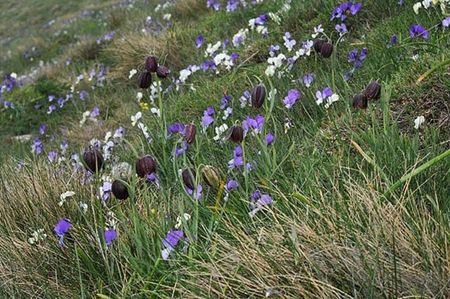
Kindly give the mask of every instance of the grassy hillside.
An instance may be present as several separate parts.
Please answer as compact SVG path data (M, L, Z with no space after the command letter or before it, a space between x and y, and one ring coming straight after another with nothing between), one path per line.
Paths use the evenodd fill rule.
M358 2L267 0L254 1L186 0L69 1L63 5L58 1L31 0L0 4L0 45L4 54L0 59L0 75L4 76L0 97L1 170L0 175L0 293L1 297L74 298L311 298L450 297L450 156L450 21L447 1L433 1L429 7L410 1L383 0Z

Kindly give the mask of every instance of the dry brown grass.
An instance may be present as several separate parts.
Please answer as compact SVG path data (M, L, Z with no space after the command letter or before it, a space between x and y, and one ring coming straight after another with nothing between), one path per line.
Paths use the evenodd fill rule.
M114 40L114 41L109 47L105 49L106 54L113 59L116 63L109 76L114 79L120 78L128 80L129 71L132 69L142 70L145 59L147 56L152 55L159 57L159 62L165 64L172 69L181 67L181 62L178 55L178 47L179 47L175 41L167 35L162 35L157 37L138 33L130 33Z
M445 238L446 233L438 229L432 230L426 224L433 221L433 216L420 204L414 212L409 207L408 196L395 206L387 202L380 204L378 194L365 186L358 186L348 183L348 200L336 193L336 203L320 201L305 208L294 204L290 205L292 213L275 210L270 214L271 223L256 223L256 229L228 217L225 231L214 234L210 256L185 270L186 279L178 287L185 297L240 298L244 297L261 298L270 293L276 297L288 298L362 298L370 294L376 298L411 297L446 298L450 295L448 253L450 247L439 245L436 239ZM284 201L294 203L296 199L285 196ZM421 227L419 236L416 227Z

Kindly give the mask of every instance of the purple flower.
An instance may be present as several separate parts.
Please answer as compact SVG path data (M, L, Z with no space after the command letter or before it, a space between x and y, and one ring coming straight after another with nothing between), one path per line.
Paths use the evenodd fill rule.
M259 16L255 19L255 25L258 26L264 25L265 23L268 19L268 15L264 14Z
M34 138L32 144L32 153L36 154L38 155L42 153L44 149L43 143L41 142L40 138Z
M56 161L58 157L58 153L55 151L51 151L47 154L49 155L47 156L49 161L52 163Z
M265 139L266 143L268 146L272 144L274 142L275 138L273 134L269 132L266 136Z
M64 219L60 219L56 225L55 224L54 231L58 238L59 236L59 244L60 246L64 246L63 239L64 237L72 227L72 225L68 219L62 218Z
M240 57L238 53L234 52L230 54L230 59L234 62Z
M52 112L56 110L56 106L54 105L50 105L48 108L47 114L51 114Z
M208 8L212 8L216 11L218 11L220 9L221 3L216 0L207 0L207 6Z
M181 123L174 123L170 125L169 124L168 130L167 128L169 135L180 133L183 134L183 133L185 129L185 125Z
M201 35L198 35L195 41L196 47L199 48L203 45L204 39L205 38Z
M99 116L100 114L100 109L98 107L94 107L90 114L90 117L95 118Z
M343 3L339 5L334 9L332 13L331 20L336 19L341 19L341 21L344 21L347 17L347 15L355 15L359 12L362 7L362 3L353 3L352 1L348 1Z
M89 95L87 91L83 90L81 90L79 94L80 100L85 100L88 96Z
M227 191L230 191L238 188L239 187L239 183L235 180L229 179L225 187Z
M45 124L41 124L39 128L39 133L42 135L44 135L46 131L47 127Z
M179 156L181 155L188 149L189 145L186 141L183 141L181 144L181 146L176 148L175 151L175 156Z
M227 12L231 12L236 10L239 4L239 0L228 0L227 4L226 9Z
M309 73L303 76L303 84L308 88L310 87L314 80L314 75L310 73Z
M230 169L232 169L240 167L244 165L243 155L243 151L240 145L239 145L235 147L233 154L233 159L228 162L228 165Z
M300 97L301 95L300 91L299 91L295 89L291 89L290 91L289 89L288 95L284 98L283 103L284 103L286 108L291 109Z
M347 27L344 23L340 24L337 24L335 27L336 31L339 32L340 36L342 36L346 33L348 32Z
M244 130L245 136L251 129L254 134L258 134L261 132L265 121L264 116L260 115L258 115L254 118L248 117L242 122L242 126Z
M415 24L411 26L409 30L410 38L421 37L424 39L428 39L429 37L429 32L422 26L418 24Z
M448 17L447 17L442 21L442 25L444 28L448 28L450 25L450 16Z
M239 99L241 108L244 108L249 103L251 96L251 94L249 90L245 90L242 95Z
M269 54L270 56L274 56L280 49L280 46L278 45L271 45L269 48Z
M226 109L229 105L230 101L231 101L232 97L228 95L224 95L221 100L220 105L220 109L222 110Z
M356 69L360 68L362 65L367 55L367 48L363 48L359 53L357 49L354 49L348 53L348 62L353 64L353 67Z
M398 39L397 35L392 35L390 38L390 44L393 45L397 44L398 40Z
M252 217L259 211L263 209L264 207L273 203L273 201L272 197L266 194L263 194L258 190L251 195L251 199L250 208L251 210L249 214L251 218Z
M158 189L160 188L160 187L159 181L155 173L151 173L146 176L146 179L150 182L151 182L155 183Z
M109 228L105 230L104 234L106 246L108 247L112 244L112 240L113 241L117 238L117 234L116 230Z
M181 230L170 230L167 234L165 239L163 241L163 245L166 247L171 247L172 249L176 247L178 243L184 236L184 232Z
M205 131L214 121L214 119L213 117L215 113L214 108L211 106L210 106L204 111L202 119L202 126Z
M100 188L100 192L101 198L103 201L107 201L109 199L111 191L112 191L112 183L107 181L105 181Z
M202 195L202 193L203 189L201 184L198 184L196 188L196 190L190 189L189 187L185 186L185 190L191 197L192 195L194 199L199 200L201 199Z
M9 108L13 109L14 107L14 103L13 103L9 101L4 101L3 104L5 108Z

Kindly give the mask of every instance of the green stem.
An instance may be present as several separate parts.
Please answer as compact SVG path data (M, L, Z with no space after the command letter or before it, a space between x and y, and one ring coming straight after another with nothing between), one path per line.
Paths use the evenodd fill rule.
M402 184L424 171L438 163L440 161L450 156L450 150L448 150L443 153L430 160L402 177L391 186L382 196L386 197L401 186Z

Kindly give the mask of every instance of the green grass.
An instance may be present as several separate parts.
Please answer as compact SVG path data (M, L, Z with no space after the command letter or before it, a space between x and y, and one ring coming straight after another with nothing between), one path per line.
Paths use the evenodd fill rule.
M300 59L286 77L265 77L267 47L279 43L284 52L282 35L288 30L298 42L310 37L313 27L321 23L334 40L338 38L328 17L336 1L293 1L291 10L283 16L280 25L268 21L269 35L264 40L258 33L249 33L245 46L238 49L239 67L216 74L195 73L186 82L194 86L160 95L162 119L143 109L143 121L148 127L154 142L148 143L138 128L131 126L130 117L141 109L135 99L137 91L136 78L128 80L128 71L134 68L142 69L143 57L153 52L170 67L174 77L182 67L203 61L204 48L195 50L194 39L200 33L208 43L230 38L252 18L278 9L283 1L271 1L229 14L204 9L205 1L182 0L158 14L153 12L156 2L137 1L132 8L111 9L102 3L78 2L63 8L49 1L28 28L19 17L10 32L18 38L4 49L18 49L31 46L34 38L46 35L37 28L55 14L67 19L87 7L100 13L66 25L59 23L51 30L66 31L70 39L60 35L49 35L40 59L77 57L69 67L56 64L32 83L7 95L18 109L0 111L0 136L7 143L0 148L2 167L0 174L0 276L4 282L0 287L0 295L7 297L76 298L261 298L268 294L284 298L331 298L428 297L445 298L449 296L450 179L448 98L450 81L446 67L437 69L418 85L416 79L448 58L449 30L432 29L429 40L409 39L408 27L415 22L429 28L444 19L439 10L431 10L414 15L410 2L400 9L395 1L365 1L362 11L348 20L353 29L335 48L331 59L323 59L313 53L306 59ZM208 105L217 108L224 93L232 96L233 113L227 124L241 123L246 116L266 115L263 133L255 136L248 134L243 143L244 160L253 164L253 171L229 170L227 166L236 144L213 141L214 127L222 123L217 116L215 124L202 134L200 120ZM98 197L103 175L109 176L115 162L127 162L134 166L136 158L148 153L156 159L160 189L133 175L126 181L131 197L122 202L112 197L104 205ZM92 138L103 140L106 133L120 126L127 128L125 138L117 144L103 171L87 183L82 171L75 172L69 161L70 153L81 153ZM87 74L99 62L110 67L105 86L90 91L88 82L82 82L75 90L88 89L89 100L70 103L60 112L51 115L34 109L34 104L41 101L44 106L48 94L64 95L80 73ZM197 127L196 140L184 155L174 158L172 152L184 140L178 135L167 137L163 129L173 122L194 123ZM252 89L261 79L269 91L278 90L273 100L266 99L263 108L240 107L239 98L246 89ZM162 240L184 212L192 217L180 225L186 236L167 261L161 259ZM378 80L383 86L381 99L370 103L367 110L353 110L350 100L372 80ZM205 164L216 167L224 184L228 178L237 180L240 186L224 200L224 189L205 186L201 174ZM12 136L30 133L36 135L41 122L50 127L43 138L45 149L41 156L29 155L30 145L10 141ZM172 15L173 27L152 37L139 33L143 20L149 15L160 20L169 11ZM185 193L179 169L196 168L196 182L203 184L203 198L198 202ZM273 197L274 203L253 217L248 216L251 193L257 189ZM348 51L368 47L368 57L349 82L342 75L352 67L347 61ZM0 71L24 73L36 64L26 61L17 53L1 62ZM316 105L314 93L330 85L341 97L328 110ZM59 218L69 218L73 225L64 248L58 246L52 229ZM45 155L58 147L61 140L68 140L70 145L65 162L49 163ZM109 211L115 214L118 238L106 249L103 232L110 220ZM301 89L302 97L291 111L281 102L291 88ZM97 122L78 126L82 113L98 105L101 112ZM100 48L90 47L90 43L110 30L116 30L116 39ZM0 29L12 20L12 12L29 15L28 9L2 4L6 6ZM309 90L294 80L313 71L317 79ZM41 227L49 237L37 244L28 244L28 237ZM58 205L60 194L72 189L76 194L62 206ZM418 130L413 128L415 117L426 116L426 123ZM274 144L266 147L264 137L269 131L276 136ZM398 46L386 47L392 34L400 36ZM79 201L89 204L85 214L79 208ZM16 162L24 158L25 168L17 170ZM292 121L293 127L285 132L286 117ZM419 51L419 61L411 60L414 51ZM164 88L171 80L162 80Z

